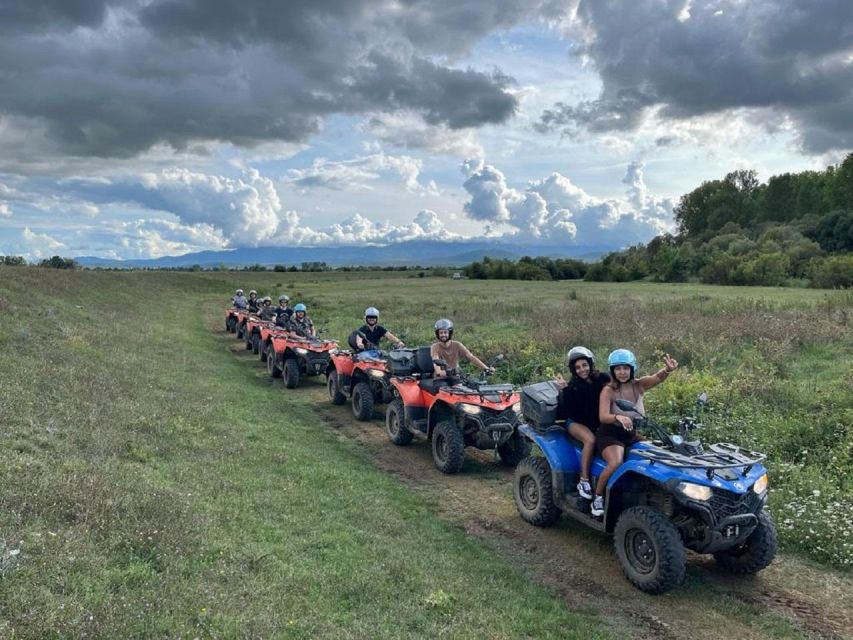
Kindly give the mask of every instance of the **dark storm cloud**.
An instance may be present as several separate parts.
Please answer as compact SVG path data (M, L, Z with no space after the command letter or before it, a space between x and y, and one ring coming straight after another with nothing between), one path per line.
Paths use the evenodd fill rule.
M80 26L94 28L101 24L106 14L106 0L0 0L0 32L24 29L52 30Z
M788 115L796 124L803 149L816 152L853 146L853 16L853 3L848 0L753 0L746 2L731 0L692 2L669 0L636 0L617 2L580 1L576 23L588 36L580 51L591 58L604 83L600 98L575 105L559 104L542 115L540 129L581 127L595 131L635 129L647 107L660 105L665 118L684 118L743 107L767 109L767 117L778 120Z
M371 0L313 0L309 2L165 0L151 3L39 0L0 4L4 34L0 41L0 119L32 131L30 147L65 155L131 157L162 141L182 150L201 140L223 140L246 146L273 140L302 141L318 130L326 115L405 110L419 113L426 122L456 129L506 121L516 111L517 99L507 90L512 81L498 72L490 74L450 67L441 55L462 52L490 31L535 16L544 4L539 0L503 0L483 7L477 0L433 2L378 2ZM0 154L10 158L26 151L8 143Z

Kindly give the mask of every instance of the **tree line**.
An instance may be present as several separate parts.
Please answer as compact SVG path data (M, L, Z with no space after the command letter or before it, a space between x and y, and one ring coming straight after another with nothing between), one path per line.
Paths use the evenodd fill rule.
M681 198L675 210L677 233L657 237L647 243L609 254L590 266L585 279L604 281L626 281L644 279L673 282L694 281L716 284L781 286L798 284L832 288L853 286L853 156L851 152L840 165L830 166L825 170L775 175L762 184L753 170L740 170L729 173L721 180L707 181Z

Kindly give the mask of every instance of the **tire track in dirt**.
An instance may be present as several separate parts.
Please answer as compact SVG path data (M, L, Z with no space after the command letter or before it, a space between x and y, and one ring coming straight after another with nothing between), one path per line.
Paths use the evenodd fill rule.
M528 575L559 593L570 608L595 612L617 632L629 634L633 638L759 639L785 632L775 620L760 616L769 612L789 622L804 638L853 639L853 579L833 572L819 570L795 558L780 554L775 562L757 576L735 577L718 570L709 557L688 553L687 580L681 588L662 596L650 596L633 588L623 576L613 551L611 538L592 531L566 517L546 530L531 526L518 516L512 495L512 470L500 466L490 453L467 449L465 465L459 474L448 476L440 473L433 464L429 442L418 439L405 448L390 444L379 416L371 422L356 422L347 405L333 408L323 386L308 382L296 393L309 394L322 421L341 436L363 444L373 463L428 499L440 516L489 544L502 558L523 569ZM251 355L234 347L234 352L249 359Z

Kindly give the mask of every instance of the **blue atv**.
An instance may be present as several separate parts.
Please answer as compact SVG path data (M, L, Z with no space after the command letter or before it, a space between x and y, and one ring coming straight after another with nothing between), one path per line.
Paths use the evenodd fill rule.
M719 566L735 574L753 574L770 565L777 550L777 531L766 509L768 478L763 455L725 442L704 447L699 440L692 438L692 431L701 426L694 415L680 419L679 434L670 434L666 429L637 412L632 402L617 400L620 409L631 416L635 427L649 439L630 447L620 468L610 477L605 493L605 511L601 518L590 515L590 502L577 494L582 445L554 422L559 389L547 382L523 388L522 403L526 421L518 430L541 449L543 457L529 456L518 464L514 478L514 498L521 517L531 524L543 527L554 523L562 512L598 531L613 534L616 554L627 579L643 592L661 594L681 584L685 574L686 556L685 547L697 552L713 554ZM604 470L606 463L596 456L590 473L594 480ZM703 393L697 404L703 406L706 400Z

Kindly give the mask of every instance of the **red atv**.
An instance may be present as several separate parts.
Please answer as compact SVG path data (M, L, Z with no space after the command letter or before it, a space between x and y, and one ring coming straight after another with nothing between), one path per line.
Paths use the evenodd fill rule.
M332 340L324 340L317 338L303 338L289 332L282 334L276 332L272 334L266 357L267 369L272 378L283 377L286 388L296 388L299 384L302 375L312 376L321 375L326 372L330 361L330 353L337 348L337 342Z
M504 465L513 466L529 455L530 443L518 432L521 416L520 397L511 384L487 384L484 373L478 380L461 375L447 379L434 377L433 360L428 346L415 349L400 349L389 352L390 382L395 391L395 398L388 406L386 413L386 427L389 438L395 445L407 445L417 433L431 439L434 462L439 470L448 474L456 473L464 463L464 447L472 446L482 450L496 449ZM492 363L502 360L499 355ZM440 367L443 361L435 361Z
M250 350L257 355L260 351L261 339L261 326L268 325L274 328L274 322L262 320L257 316L252 313L246 320L243 332L243 336L246 343L246 350Z
M332 353L330 362L326 372L328 392L333 404L343 405L350 396L353 413L358 420L366 421L373 417L375 403L388 403L393 397L393 390L390 384L389 370L383 352L377 358L364 353L358 354L343 349Z
M242 310L235 307L230 307L225 310L225 330L232 333L236 332L238 321L238 315Z
M260 361L266 363L267 361L267 355L272 347L272 338L275 336L286 336L288 332L284 327L276 326L274 322L262 323L259 327L259 349L258 353Z

